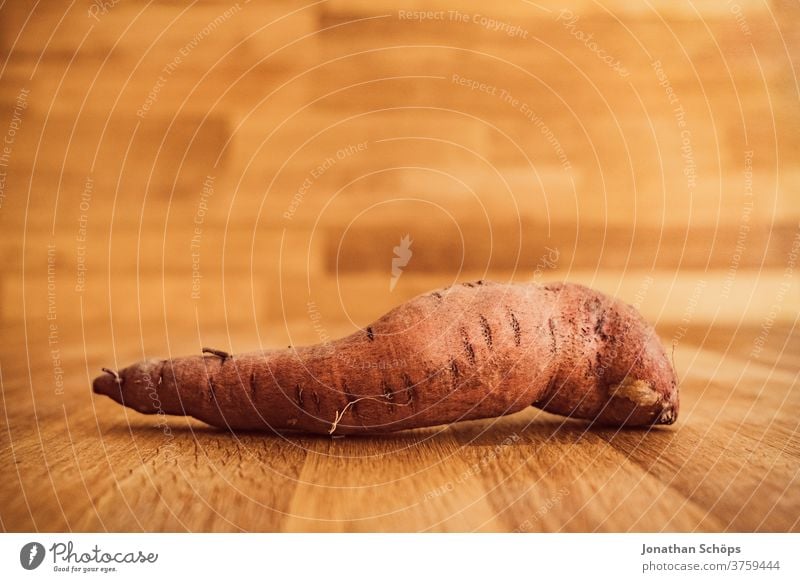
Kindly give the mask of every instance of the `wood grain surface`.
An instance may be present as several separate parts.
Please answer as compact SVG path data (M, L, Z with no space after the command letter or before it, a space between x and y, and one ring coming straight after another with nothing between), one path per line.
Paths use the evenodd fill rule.
M322 438L297 435L232 434L179 418L170 418L169 429L109 401L95 399L78 379L83 362L64 362L76 379L57 403L31 391L29 379L3 374L4 415L2 464L7 474L0 486L5 530L80 531L751 531L798 531L798 517L798 359L797 342L788 350L789 329L774 329L760 362L736 353L750 330L740 330L729 349L704 347L699 343L730 345L729 332L688 340L674 352L683 391L682 417L677 425L646 430L595 429L534 410L507 417L375 437ZM32 384L46 384L47 369Z
M324 0L319 2L24 1L0 1L0 468L0 531L800 531L800 83L800 10L796 2L594 2ZM532 409L508 417L368 438L226 433L183 418L147 418L91 393L90 382L102 366L118 368L144 358L196 354L206 345L232 352L321 342L351 333L419 292L477 278L505 281L575 280L631 302L656 326L681 378L682 412L676 425L645 430L595 429ZM404 236L412 240L408 264L393 274L392 261Z

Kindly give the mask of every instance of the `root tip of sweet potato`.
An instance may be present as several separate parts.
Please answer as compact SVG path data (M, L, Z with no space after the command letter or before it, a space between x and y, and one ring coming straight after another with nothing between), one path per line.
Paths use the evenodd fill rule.
M611 405L603 414L605 420L633 426L658 425L671 425L677 420L677 394L674 390L666 392L661 391L652 382L632 377L626 377L621 383L609 388L609 395L611 399Z
M655 422L654 424L665 425L671 425L675 423L677 419L677 412L675 408L672 404L665 406L662 412Z
M107 368L100 368L104 372L92 381L92 388L94 393L104 395L109 397L115 401L121 404L123 403L122 380L120 374Z

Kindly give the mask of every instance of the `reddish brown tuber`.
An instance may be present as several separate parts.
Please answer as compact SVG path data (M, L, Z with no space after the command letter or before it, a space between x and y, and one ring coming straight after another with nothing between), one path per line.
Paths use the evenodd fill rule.
M118 372L108 371L94 380L93 390L140 412L191 416L215 426L238 430L295 430L327 434L379 433L510 414L532 405L553 413L615 426L644 426L674 423L679 405L676 375L655 332L634 308L588 288L573 284L499 284L479 281L421 295L392 310L365 329L332 343L235 355L208 349L204 355L140 362Z

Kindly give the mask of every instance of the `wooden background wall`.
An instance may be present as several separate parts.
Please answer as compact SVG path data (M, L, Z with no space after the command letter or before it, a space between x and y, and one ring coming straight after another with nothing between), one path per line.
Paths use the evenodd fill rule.
M800 218L798 71L791 65L799 12L793 3L740 2L742 21L723 3L662 2L632 10L627 2L572 2L544 10L523 2L459 4L469 21L451 20L450 2L407 3L406 9L443 10L444 21L403 18L393 2L333 0L319 3L121 2L102 11L85 2L31 8L27 2L7 2L2 20L2 131L12 121L20 91L28 92L8 164L0 219L3 231L2 320L6 329L28 322L29 334L46 333L48 244L54 244L57 318L65 347L77 337L81 315L88 325L86 342L114 342L123 357L208 341L231 341L240 346L316 340L306 302L314 301L333 336L365 324L391 306L427 288L476 277L523 280L539 277L580 279L637 302L658 323L680 320L697 294L693 323L756 321L768 315L771 295L777 292ZM414 254L393 292L389 292L393 247L409 233ZM579 39L582 33L625 68L617 72ZM778 318L792 320L798 306L796 287ZM476 14L520 30L485 28ZM452 80L457 76L494 89L471 89ZM337 162L316 179L312 172L329 157ZM673 102L654 65L657 60L674 95ZM205 181L213 191L201 209ZM193 275L202 277L193 298Z
M796 265L800 231L800 119L798 69L800 7L789 0L675 1L568 0L558 3L451 1L324 0L319 2L204 1L28 2L7 0L0 5L0 157L2 375L14 406L54 415L88 405L87 382L100 365L121 365L145 356L196 352L202 344L236 351L317 341L349 333L418 292L476 278L517 281L566 279L587 283L635 303L670 341L708 342L711 330L752 331L744 349L765 329L791 339L800 306ZM390 290L393 249L406 234L413 240L410 261ZM417 10L439 11L418 19Z

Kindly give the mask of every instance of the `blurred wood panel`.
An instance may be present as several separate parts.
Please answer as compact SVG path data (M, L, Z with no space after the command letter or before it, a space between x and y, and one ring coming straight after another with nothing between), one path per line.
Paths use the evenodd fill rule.
M6 529L235 531L358 530L624 531L629 530L798 530L797 449L800 191L800 8L793 2L536 2L329 0L324 2L128 1L109 6L84 0L35 4L9 0L0 7L0 282L2 403L0 461L12 477L0 483L0 524ZM336 440L225 434L176 419L171 440L147 420L89 396L89 380L101 364L118 366L143 357L194 353L206 344L241 350L310 343L353 332L395 305L430 288L478 278L515 281L569 280L588 284L636 305L674 349L686 404L676 428L642 433L595 431L532 411L515 417L381 438ZM407 234L413 254L394 290L389 287L394 249Z

